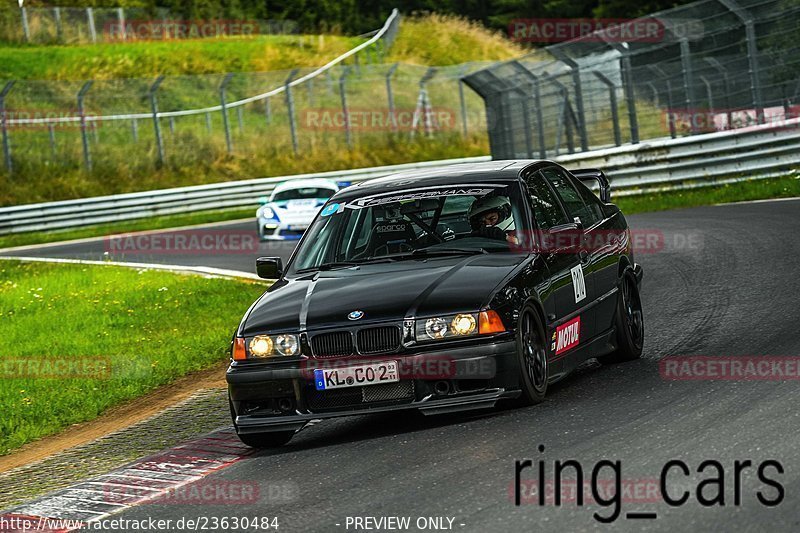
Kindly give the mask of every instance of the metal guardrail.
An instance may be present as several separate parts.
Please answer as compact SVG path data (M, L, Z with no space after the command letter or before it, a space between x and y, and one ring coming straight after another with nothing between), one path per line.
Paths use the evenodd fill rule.
M655 191L672 190L775 176L800 167L800 118L778 125L762 125L747 129L705 134L675 139L665 139L562 156L554 159L568 168L603 168L611 182L614 196L626 196ZM0 234L53 230L157 216L217 209L253 206L255 210L258 197L270 194L277 184L290 179L324 178L357 182L405 170L420 169L463 163L474 163L492 160L489 156L476 157L257 179L81 199L0 208Z

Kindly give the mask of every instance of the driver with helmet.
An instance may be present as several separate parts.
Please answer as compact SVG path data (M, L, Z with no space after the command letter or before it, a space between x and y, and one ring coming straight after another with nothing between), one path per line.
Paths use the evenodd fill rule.
M472 228L471 236L476 236L506 241L512 244L516 244L518 239L513 235L509 235L498 225L511 217L511 205L508 197L502 196L485 196L475 200L471 206L468 213L469 221Z

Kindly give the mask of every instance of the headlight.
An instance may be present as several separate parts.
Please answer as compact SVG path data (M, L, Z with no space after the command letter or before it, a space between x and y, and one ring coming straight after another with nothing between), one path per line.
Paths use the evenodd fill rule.
M268 207L262 207L261 214L262 217L269 219L275 218L275 215L274 210Z
M258 335L252 338L248 344L250 358L263 358L275 356L290 356L299 355L300 351L299 340L297 335L289 334L281 334L273 336L265 335Z
M276 336L275 343L277 351L280 355L289 356L297 355L299 352L299 345L297 337L298 336L285 334Z
M450 330L456 335L469 335L475 332L476 326L476 320L474 316L469 314L460 314L455 316L451 322Z
M447 315L439 317L434 317L426 319L418 319L416 323L416 340L420 342L435 340L463 337L477 334L478 313L460 313L455 315Z
M446 320L442 318L433 318L425 321L425 333L429 339L437 339L444 338L448 330L448 325Z
M256 336L249 342L250 353L256 357L266 357L272 355L273 348L274 344L272 340L269 336Z

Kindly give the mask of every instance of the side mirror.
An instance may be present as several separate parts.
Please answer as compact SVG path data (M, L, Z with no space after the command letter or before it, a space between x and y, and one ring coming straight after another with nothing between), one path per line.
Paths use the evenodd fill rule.
M575 170L570 170L570 172L573 176L582 181L596 181L599 185L599 197L602 202L607 203L611 203L611 186L608 179L602 170L596 169L577 169Z
M259 278L276 280L281 278L284 272L283 270L282 259L279 257L261 257L256 259L256 271Z
M262 196L258 198L258 203L263 206L269 202L269 200L267 196Z

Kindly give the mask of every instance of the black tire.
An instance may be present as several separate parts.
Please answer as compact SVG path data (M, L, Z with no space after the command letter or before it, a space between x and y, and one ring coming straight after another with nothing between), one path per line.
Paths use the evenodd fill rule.
M280 431L276 432L259 433L247 434L238 434L239 439L246 445L253 448L273 448L283 446L291 440L295 432L293 431Z
M623 276L615 317L617 348L614 352L597 358L602 364L611 364L630 361L640 358L643 349L644 333L643 313L637 283L632 275L628 274Z
M239 434L236 424L236 416L231 399L229 398L229 407L233 425L241 442L250 447L255 448L272 448L282 446L289 442L294 435L296 431L282 431L261 433L243 434Z
M527 406L537 404L543 401L546 394L549 375L548 376L547 354L544 329L536 311L527 305L520 315L519 324L517 332L517 346L518 362L520 373L519 380L522 393L518 401L519 405Z

